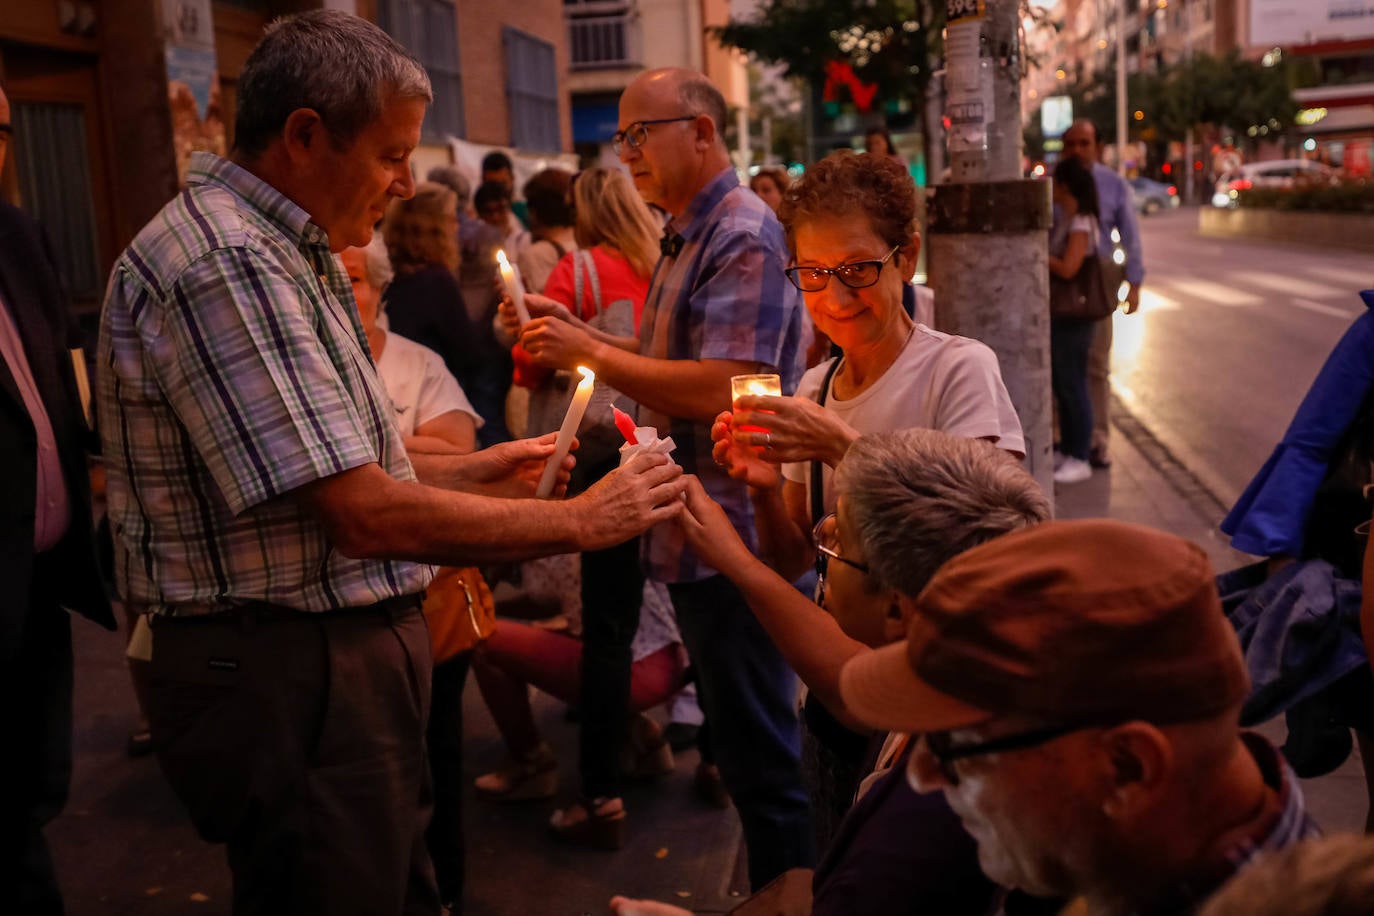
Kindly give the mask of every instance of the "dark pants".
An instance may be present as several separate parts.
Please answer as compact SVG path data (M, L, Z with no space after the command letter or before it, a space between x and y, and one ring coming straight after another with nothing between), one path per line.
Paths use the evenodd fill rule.
M403 610L353 609L311 615L258 607L204 618L155 618L147 710L161 767L204 839L225 844L234 879L234 914L370 914L438 914L439 902L424 838L430 803L430 782L423 740L430 698L431 660L429 635L417 601Z
M433 815L426 832L426 843L434 868L441 900L456 914L461 913L465 878L465 838L463 828L463 797L466 787L462 761L463 729L463 695L471 661L471 652L463 652L433 667L432 699L427 731L427 744L433 788Z
M513 363L508 351L500 348L485 354L486 360L469 372L463 388L470 402L484 423L477 433L479 447L483 448L509 441L512 437L506 422L506 402L512 381Z
M1088 385L1088 356L1096 331L1096 321L1053 320L1051 324L1051 348L1052 388L1059 414L1060 452L1083 461L1088 459L1092 438L1093 412Z
M751 888L757 890L789 868L813 866L814 856L807 794L802 785L799 764L799 725L794 705L797 679L748 607L744 597L727 578L718 575L698 582L670 584L669 588L684 640L696 670L700 703L711 728L711 742L725 784L739 813L748 853Z
M12 781L4 787L0 821L5 837L0 852L0 912L42 916L60 916L64 909L52 861L42 830L61 811L67 799L72 763L72 698L73 664L70 623L67 612L43 594L39 583L35 581L16 657L0 663L0 682L11 713L6 744Z
M583 622L580 703L581 713L579 763L583 798L588 800L620 795L619 754L627 739L632 660L631 645L638 629L644 581L639 562L640 541L638 537L604 550L583 552L581 560Z

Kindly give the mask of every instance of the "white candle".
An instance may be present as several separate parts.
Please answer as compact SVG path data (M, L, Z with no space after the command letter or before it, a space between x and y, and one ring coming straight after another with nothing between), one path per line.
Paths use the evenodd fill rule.
M509 261L503 249L498 249L496 256L499 264L499 268L507 293L512 300L520 322L522 326L530 321L531 317L524 302L524 290L518 267Z
M596 377L591 369L579 365L578 370L583 377L577 386L555 442L555 449L547 463L535 494L537 498L546 498L552 493L558 473L564 459L570 451L572 441L580 425L593 392Z

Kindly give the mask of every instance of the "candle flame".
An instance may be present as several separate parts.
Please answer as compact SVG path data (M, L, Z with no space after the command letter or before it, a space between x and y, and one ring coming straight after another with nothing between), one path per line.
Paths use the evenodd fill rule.
M595 379L595 375L592 369L584 366L578 366L577 370L583 377L583 383L594 383Z
M498 249L496 253L496 259L503 270L509 271L511 266L506 254L503 249Z

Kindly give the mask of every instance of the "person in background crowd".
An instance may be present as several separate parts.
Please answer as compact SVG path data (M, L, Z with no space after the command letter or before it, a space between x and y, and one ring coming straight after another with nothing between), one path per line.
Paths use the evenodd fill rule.
M545 169L531 178L525 185L524 194L528 210L531 240L519 255L518 266L527 291L538 292L543 290L550 274L566 253L576 249L573 213L568 201L568 193L573 175L563 169Z
M457 241L456 194L442 184L427 182L417 185L413 197L395 200L389 207L381 230L395 275L387 288L387 315L392 331L439 354L449 372L465 390L473 385L474 372L480 361L475 338L458 283L459 251ZM487 420L487 413L479 407L479 413Z
M431 562L466 565L610 546L680 512L678 471L644 455L577 499L527 499L553 453L553 436L464 455L408 454L352 304L352 289L333 252L368 243L389 202L415 193L409 164L432 93L423 66L380 27L338 10L316 10L274 20L249 56L239 78L233 159L198 152L191 160L188 186L143 229L115 264L101 317L98 394L119 589L128 603L154 616L148 714L161 768L203 838L227 844L236 913L438 914L440 902L425 844L430 791L425 747L432 655L420 594L433 580ZM564 486L573 460L554 468Z
M902 594L912 618L906 641L854 658L840 673L844 706L869 726L921 734L908 762L908 775L918 792L942 791L976 842L983 872L998 883L1044 896L1082 897L1091 916L1191 913L1230 878L1262 856L1316 835L1295 776L1265 738L1238 729L1239 710L1250 686L1235 634L1222 612L1211 566L1201 548L1176 536L1113 520L1050 521L973 548L944 564L918 595Z
M617 756L626 739L626 712L632 700L631 665L645 648L635 634L648 611L640 609L645 591L639 564L640 543L636 540L602 551L583 553L579 561L583 615L580 688L582 714L579 728L581 791L579 802L556 813L554 830L561 836L595 842L600 836L610 840L623 835L624 814ZM659 224L622 170L594 168L578 174L569 189L568 207L574 217L577 250L566 255L552 272L544 289L547 298L530 295L525 300L533 315L563 314L580 327L616 302L629 302L633 323L627 330L637 333L652 270L658 256ZM516 382L530 387L553 384L549 371L532 365L524 348L515 344ZM612 447L600 465L586 461L579 472L579 482L592 482L616 464L619 457ZM521 332L513 308L502 305L506 331L514 340ZM628 352L638 351L637 335L618 341ZM515 741L511 750L529 750L533 744ZM603 812L605 820L588 817L589 810Z
M1058 410L1059 442L1053 475L1055 482L1069 484L1085 481L1093 475L1090 460L1094 405L1089 392L1089 355L1099 324L1110 322L1110 318L1089 321L1053 317L1051 324L1052 389ZM1072 282L1089 258L1096 257L1098 235L1096 186L1091 173L1074 158L1067 158L1057 163L1053 180L1053 198L1061 216L1050 235L1048 264L1052 283Z
M755 175L751 177L749 184L751 190L755 192L776 214L781 206L784 194L791 182L786 170L779 167L761 167Z
M429 587L422 608L428 624L434 656L430 709L426 738L434 795L433 815L426 831L426 842L434 867L441 900L450 916L457 916L462 909L465 846L462 821L462 749L463 737L462 696L473 646L490 633L494 620L483 612L491 608L489 593L478 569L443 567ZM394 406L396 420L408 452L467 454L475 450L476 428L482 422L438 353L378 325L382 297L394 274L388 253L380 237L375 237L367 247L346 249L340 256L377 371Z
M1143 253L1131 189L1124 179L1114 171L1101 163L1102 142L1098 127L1089 119L1077 119L1063 135L1063 156L1075 158L1090 171L1096 185L1099 208L1096 213L1099 229L1096 251L1109 264L1114 248L1113 233L1117 234L1125 254L1124 279L1128 286L1124 301L1124 311L1128 316L1138 311L1144 275ZM1090 461L1095 468L1108 468L1111 463L1109 448L1110 424L1110 357L1113 329L1113 321L1097 322L1089 358L1088 373L1094 420ZM1111 276L1108 283L1108 295L1118 295L1119 277Z
M745 485L730 479L711 459L710 421L730 403L730 377L763 371L780 372L784 391L793 391L801 372L802 316L799 297L781 274L787 262L782 231L773 213L753 194L740 187L722 137L727 113L722 95L701 73L668 67L639 74L620 98L619 129L611 142L645 201L671 214L640 326L641 349L637 355L557 317L536 318L524 328L521 343L537 364L553 368L591 367L600 379L640 404L638 422L676 441L675 460L727 506L741 534L754 544L753 519ZM792 705L794 676L749 611L738 589L684 546L677 532L659 528L644 539L643 556L649 578L667 583L696 672L699 692L722 776L741 818L748 851L751 884L758 888L788 868L812 862L807 800L798 772L798 725Z
M714 423L715 459L734 478L749 484L762 556L787 579L796 579L815 559L813 528L836 507L832 471L860 434L912 428L938 429L953 435L986 439L1020 458L1025 449L1020 423L1003 382L995 354L982 343L917 326L902 306L902 293L919 253L915 189L910 176L888 158L840 152L823 159L787 190L781 213L794 263L787 276L800 291L817 330L838 345L844 353L806 371L794 398L743 397ZM805 760L819 847L824 848L849 804L868 748L868 738L837 724L814 693L805 704Z
M910 617L900 595L919 593L935 570L950 558L978 544L1047 519L1051 509L1035 480L1004 452L985 442L952 437L933 430L912 429L894 433L864 435L848 450L836 473L837 511L822 527L820 602L813 603L746 549L722 511L693 485L688 491L688 511L679 522L691 544L743 589L753 610L809 689L845 720L838 675L847 661L903 639ZM844 821L824 851L813 881L809 911L817 916L878 916L920 908L934 914L989 913L997 889L979 871L975 845L941 796L915 794L905 783L905 763L912 741L908 734L881 735L867 762L857 799L851 795Z
M483 157L480 168L482 185L489 182L502 185L506 189L507 197L511 200L510 211L507 215L507 227L506 234L510 237L517 237L529 227L525 202L514 200L516 189L516 181L513 163L507 154L499 150L493 150Z
M888 158L901 167L904 171L908 171L908 164L904 157L900 156L897 152L889 130L885 127L877 126L868 129L864 136L864 152L875 156Z
M0 670L13 713L8 726L9 773L0 820L6 840L0 848L0 911L60 915L64 903L42 829L65 807L72 768L73 657L69 609L108 629L116 628L94 545L86 454L93 448L69 350L81 346L51 247L40 225L16 208L0 200L0 407L0 464L5 480L0 510L6 520L0 527L0 574L7 590L0 619ZM8 98L0 87L0 169L3 173L12 128Z
M472 191L470 182L456 166L436 166L431 169L426 177L426 181L444 185L455 193L455 212L459 229L460 249L462 245L463 228L466 224L475 221L472 209Z

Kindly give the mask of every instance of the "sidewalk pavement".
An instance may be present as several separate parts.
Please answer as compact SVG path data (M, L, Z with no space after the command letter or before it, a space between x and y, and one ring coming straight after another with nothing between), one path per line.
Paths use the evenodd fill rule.
M76 757L70 804L48 831L71 914L203 914L228 914L230 882L222 850L199 841L151 759L128 760L123 747L136 715L122 660L123 635L106 633L77 620L76 624ZM538 802L506 807L470 797L467 812L469 847L468 916L552 916L602 914L612 894L653 897L705 913L724 913L748 892L740 861L740 829L734 812L705 808L691 796L690 783L698 755L693 751L678 755L676 771L656 783L633 786L624 796L630 816L628 846L616 854L555 845L544 826L553 804ZM1251 559L1231 550L1215 527L1224 511L1138 424L1118 407L1112 468L1079 485L1057 488L1057 513L1064 518L1108 516L1168 530L1202 544L1220 571ZM1336 774L1303 784L1315 816L1329 831L1361 829L1367 800L1358 763L1353 757ZM469 778L498 764L502 755L499 737L473 686L465 703ZM538 722L564 763L563 801L575 793L576 727L565 721L561 705L539 695L535 707ZM1281 722L1261 729L1273 739L1282 741Z

